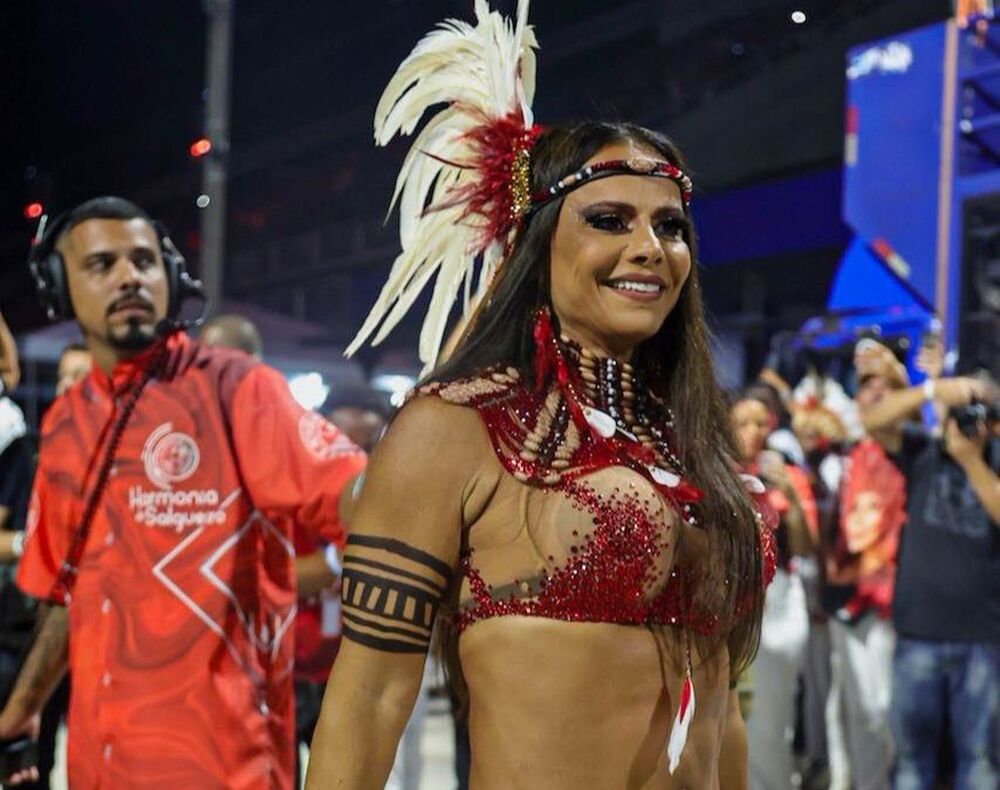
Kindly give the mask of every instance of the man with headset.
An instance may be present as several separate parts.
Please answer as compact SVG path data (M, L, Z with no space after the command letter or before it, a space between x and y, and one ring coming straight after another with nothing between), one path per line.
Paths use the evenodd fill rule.
M31 732L42 704L68 664L74 677L69 714L69 783L74 788L292 788L293 767L292 625L296 599L291 532L294 523L339 544L352 481L364 467L365 455L325 420L297 406L279 374L245 355L199 344L177 329L180 301L197 288L165 231L136 206L119 198L96 198L77 207L55 222L33 248L30 264L50 318L76 318L95 363L90 374L61 397L43 420L39 462L17 582L27 593L50 602L11 696L0 716L0 739Z

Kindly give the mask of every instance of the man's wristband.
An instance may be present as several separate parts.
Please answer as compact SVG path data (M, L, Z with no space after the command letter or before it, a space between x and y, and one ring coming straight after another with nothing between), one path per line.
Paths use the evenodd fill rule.
M924 400L927 401L933 401L935 397L935 380L931 378L926 378L922 384Z

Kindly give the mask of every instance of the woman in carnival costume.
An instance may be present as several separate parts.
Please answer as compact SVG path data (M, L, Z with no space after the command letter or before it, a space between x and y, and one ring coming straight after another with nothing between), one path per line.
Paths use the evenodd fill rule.
M471 788L726 788L746 785L746 746L732 681L753 657L759 635L763 589L773 572L773 539L737 468L725 405L714 382L704 324L689 207L692 186L675 145L655 132L627 124L590 123L542 129L532 122L535 38L522 0L513 21L476 0L476 25L450 20L421 41L393 77L376 110L376 142L412 132L426 108L447 103L419 132L397 180L402 252L350 352L371 336L379 343L436 274L419 352L429 372L374 452L344 557L344 644L333 669L313 745L307 786L313 789L382 787L416 695L434 627L450 679L466 706L472 751ZM461 291L468 324L447 360L438 359L450 313Z

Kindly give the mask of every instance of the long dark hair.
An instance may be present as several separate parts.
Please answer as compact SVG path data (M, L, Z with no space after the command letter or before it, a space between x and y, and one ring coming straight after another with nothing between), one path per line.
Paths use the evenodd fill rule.
M634 362L643 370L651 390L673 408L679 454L688 475L705 494L698 508L708 541L708 553L697 553L698 607L719 620L713 650L727 640L733 677L751 662L758 646L763 596L760 581L760 553L756 518L736 469L737 449L732 437L726 405L714 377L696 264L682 289L677 304L657 334L637 347ZM561 199L544 206L528 218L451 356L427 376L427 381L443 382L471 376L493 365L514 366L530 381L533 352L533 315L540 306L550 305L550 246L562 203ZM572 126L549 128L540 135L532 152L531 178L533 194L582 166L601 149L616 142L632 142L687 170L679 149L662 134L631 124L587 122ZM696 240L692 230L686 240L696 262ZM558 317L552 316L558 333Z

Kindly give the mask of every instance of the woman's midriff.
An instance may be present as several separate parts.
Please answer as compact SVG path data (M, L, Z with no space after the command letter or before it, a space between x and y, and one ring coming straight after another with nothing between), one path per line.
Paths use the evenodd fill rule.
M705 664L694 654L696 710L680 765L672 776L667 770L666 748L683 680L683 634L678 628L571 622L510 615L477 622L462 634L459 644L460 661L470 692L469 724L472 753L471 787L475 790L524 788L554 790L633 790L711 790L718 787L717 769L721 734L727 711L728 661L725 650Z

